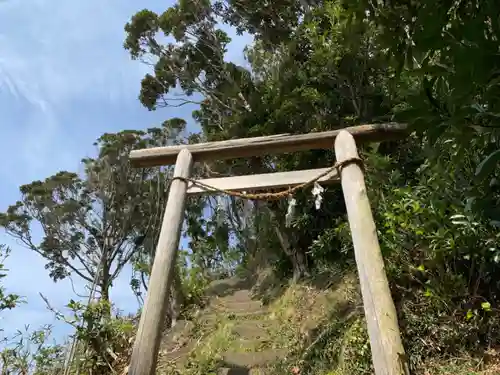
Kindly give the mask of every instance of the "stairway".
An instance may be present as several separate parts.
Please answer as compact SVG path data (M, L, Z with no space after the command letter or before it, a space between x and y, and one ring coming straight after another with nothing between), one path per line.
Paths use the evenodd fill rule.
M212 324L222 317L230 320L232 342L231 349L217 353L221 359L217 375L265 375L267 366L286 355L284 350L273 348L269 345L271 341L268 331L274 322L269 317L267 308L262 306L261 302L252 298L249 288L243 289L228 290L220 296L215 296L211 300L208 307L202 312L199 318L204 324ZM182 340L182 333L192 329L192 322L179 321L174 329L165 336L161 345L160 356L165 361L180 363L187 358L196 345L196 342L190 342L186 339Z
M231 314L235 322L232 331L238 338L239 350L228 351L222 354L224 366L219 369L219 375L252 375L265 374L265 367L283 356L282 351L266 347L266 344L271 340L268 331L271 322L267 319L267 310L260 301L253 300L249 289L243 289L235 292L227 296L216 299L211 303L213 310L217 313Z

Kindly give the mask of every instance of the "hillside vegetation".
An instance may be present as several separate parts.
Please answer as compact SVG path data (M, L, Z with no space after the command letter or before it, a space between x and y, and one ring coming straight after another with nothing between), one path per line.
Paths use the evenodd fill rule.
M500 310L500 204L499 77L500 3L496 1L349 1L180 0L160 14L146 9L134 14L126 25L124 47L138 63L147 61L153 69L142 79L139 100L149 110L189 105L200 132L186 134L187 119L171 118L156 127L103 134L97 141L98 154L82 161L84 173L62 172L20 187L20 198L0 214L0 225L21 244L45 259L47 271L56 282L71 277L94 285L95 297L92 303L75 298L64 311L54 311L57 317L75 327L76 348L70 362L63 361L70 344L52 345L48 326L26 334L23 339L7 337L0 359L3 374L64 374L108 374L126 371L138 317L118 314L108 291L127 264L135 269L130 285L141 305L145 294L172 173L172 167L133 169L127 158L132 149L287 133L306 133L343 128L351 125L394 121L409 124L412 133L403 140L364 145L360 151L366 167L367 188L410 368L413 374L499 374ZM352 245L341 188L335 185L322 192L320 200L309 188L294 194L295 206L286 200L267 202L212 195L188 199L183 233L188 240L187 249L180 249L170 300L173 307L165 318L165 335L157 373L203 375L222 371L339 375L372 375L370 351L358 289ZM195 164L195 178L228 176L327 167L335 163L333 149ZM228 26L254 37L245 50L246 62L227 60L230 42ZM223 285L243 279L247 284L238 291L227 289L226 310L217 308L213 282ZM20 297L1 287L1 279L9 275L0 262L0 311L15 309ZM250 318L257 328L260 320L266 334L253 339L254 332L238 333ZM242 316L236 310L240 303L255 316ZM43 229L40 241L32 234L35 226ZM2 255L8 255L8 248L0 247Z

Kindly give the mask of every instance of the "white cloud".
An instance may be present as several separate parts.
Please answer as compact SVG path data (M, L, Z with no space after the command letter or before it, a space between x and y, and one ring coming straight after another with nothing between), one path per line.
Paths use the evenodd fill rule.
M1 66L3 72L7 72L19 92L29 98L34 96L55 106L64 105L66 101L83 94L96 96L104 99L113 96L118 97L129 94L132 80L122 78L135 74L137 79L143 74L145 67L130 60L122 46L124 34L123 27L136 8L133 2L115 0L101 1L27 0L13 2L6 7L0 7L0 36Z
M16 135L15 152L30 171L39 172L47 163L53 149L57 146L60 160L68 162L72 159L73 149L65 147L60 135L68 136L67 130L72 124L62 124L57 114L84 97L111 104L136 98L139 81L147 67L130 60L122 46L124 35L123 26L136 9L135 3L116 0L102 1L27 0L7 2L0 7L0 95L2 111L0 126L2 130ZM24 118L16 120L8 107L14 100L23 112Z

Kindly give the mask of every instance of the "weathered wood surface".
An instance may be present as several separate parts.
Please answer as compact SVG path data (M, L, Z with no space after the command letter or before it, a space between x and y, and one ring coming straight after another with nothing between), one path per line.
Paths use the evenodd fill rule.
M341 183L346 205L349 223L352 235L355 256L360 282L371 347L373 362L376 375L398 375L407 374L407 368L404 360L405 356L398 324L395 306L391 295L378 240L376 229L369 201L367 195L363 172L359 165L352 163L343 167L341 171ZM335 142L335 152L339 162L358 156L354 138L346 131L341 131Z
M406 124L390 123L373 124L354 126L339 130L295 135L285 134L205 143L135 150L130 153L130 161L134 167L149 167L173 164L181 149L186 148L191 152L195 161L203 161L219 159L227 159L267 155L316 149L331 149L335 139L341 130L345 130L352 134L358 142L374 142L404 137L407 132Z
M187 182L177 179L172 182L167 203L150 278L146 300L141 316L128 373L130 375L151 375L155 373L159 346L169 299L169 292L172 282L174 269L184 215L187 187ZM174 177L189 178L193 162L192 154L185 149L179 152L174 172Z
M292 187L308 182L320 175L327 172L330 168L323 168L319 169L314 169L284 172L227 177L206 179L198 180L202 183L214 187L215 189L206 189L190 182L188 186L188 195L196 195L208 193L216 193L217 189L235 191L256 191ZM330 184L339 181L337 170L334 170L318 180L319 184Z

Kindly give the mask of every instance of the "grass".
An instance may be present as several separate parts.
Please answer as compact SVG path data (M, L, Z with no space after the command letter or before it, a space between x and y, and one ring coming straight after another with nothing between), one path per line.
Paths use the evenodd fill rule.
M276 280L270 282L268 272L265 280L257 280L254 290L264 300L268 301L268 311L266 315L249 317L226 314L219 314L217 320L207 323L197 322L189 335L189 340L194 344L194 348L182 365L170 363L167 367L169 372L158 372L162 374L207 375L216 374L217 368L221 366L221 356L225 351L238 352L259 352L264 350L283 349L286 354L281 361L273 364L266 374L272 375L290 374L293 367L299 368L301 375L369 375L373 373L369 343L356 274L353 270L343 272L332 270L319 284L316 279L306 284L289 285L285 287ZM500 374L500 356L495 351L487 363L472 360L469 356L432 362L417 371L417 375L493 375ZM266 322L268 336L266 340L249 340L234 334L233 327L248 319L255 321L259 319Z
M423 375L496 375L500 374L500 362L486 364L481 361L471 359L467 355L463 358L456 358L446 361L442 361L430 364L429 364L427 368L423 370Z
M160 357L158 363L158 368L157 373L160 375L175 375L179 374L188 375L215 374L221 359L221 354L233 346L237 338L232 332L235 323L226 315L219 315L215 321L208 322L204 321L199 318L195 321L193 326L187 334L186 332L187 340L192 344L192 349L188 355L175 360L165 360ZM178 339L186 340L185 336Z
M274 373L283 373L294 366L300 368L302 374L337 375L362 373L369 364L366 360L368 356L366 330L360 307L360 297L355 273L349 272L332 271L330 279L336 281L325 289L314 285L314 281L308 285L294 285L287 288L284 294L270 305L271 315L277 322L273 337L283 345L288 347L290 355L287 360L275 365ZM363 352L357 346L363 347L367 355L358 355ZM365 365L360 368L360 359L364 359ZM352 369L354 362L359 369Z

